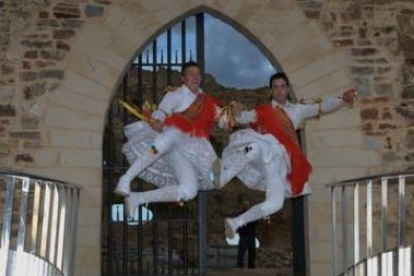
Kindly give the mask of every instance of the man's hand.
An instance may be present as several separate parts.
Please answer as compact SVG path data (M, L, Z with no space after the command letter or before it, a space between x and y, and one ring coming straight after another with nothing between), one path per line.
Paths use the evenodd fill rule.
M164 125L162 121L158 120L151 120L149 123L153 130L157 132L162 132L163 128L163 124Z
M343 102L349 105L353 105L356 100L357 96L357 93L355 89L354 88L350 88L345 92L343 93L342 98L341 96Z

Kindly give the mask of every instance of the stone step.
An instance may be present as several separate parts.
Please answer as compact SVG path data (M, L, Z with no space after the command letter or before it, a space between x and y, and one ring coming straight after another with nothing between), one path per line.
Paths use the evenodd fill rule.
M231 268L230 268L226 269L219 269L212 271L207 271L207 276L290 276L293 274L291 269L270 269L272 268L266 269L262 268L254 269Z

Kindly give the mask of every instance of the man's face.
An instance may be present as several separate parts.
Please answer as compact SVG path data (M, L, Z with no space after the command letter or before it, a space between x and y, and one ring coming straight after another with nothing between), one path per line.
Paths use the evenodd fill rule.
M183 83L193 92L197 93L200 86L201 80L201 74L200 69L196 66L191 66L186 69L182 78Z
M272 81L272 87L271 91L272 95L272 98L280 104L284 105L286 102L288 94L288 87L286 81L282 78L277 78Z

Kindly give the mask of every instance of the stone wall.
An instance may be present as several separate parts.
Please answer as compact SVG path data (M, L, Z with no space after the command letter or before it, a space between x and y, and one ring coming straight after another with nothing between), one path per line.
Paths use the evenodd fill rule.
M329 1L298 1L303 8L308 18L318 23L332 42L335 47L347 50L352 61L350 68L355 88L359 91L360 116L362 120L362 130L364 134L364 141L363 148L381 153L382 161L378 168L372 168L372 173L383 173L387 171L397 171L413 168L413 160L414 132L412 123L414 118L413 103L413 72L414 20L414 3L410 1L338 1L333 0Z
M102 182L102 137L107 108L123 74L131 59L141 48L174 20L195 9L209 11L233 24L235 28L254 39L273 63L278 63L290 76L297 98L311 99L339 93L354 84L360 93L360 100L354 109L345 109L306 125L307 152L314 166L312 182L314 192L309 201L309 238L312 275L326 275L330 273L331 257L329 193L324 184L333 181L375 173L411 168L414 154L413 99L413 4L409 1L344 1L338 0L318 1L314 0L300 1L273 0L269 1L186 1L35 0L0 0L0 166L21 169L25 171L79 183L84 186L82 195L76 275L100 275L100 226Z

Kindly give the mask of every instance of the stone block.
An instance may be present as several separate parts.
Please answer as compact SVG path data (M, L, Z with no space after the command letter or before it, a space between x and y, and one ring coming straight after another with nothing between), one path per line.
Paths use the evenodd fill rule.
M34 160L31 154L18 154L14 156L14 159L15 163L26 163L33 164L34 162Z
M85 246L80 244L77 248L76 255L75 266L80 265L78 264L87 265L98 265L100 261L100 254L101 254L100 250L97 250L95 246Z
M331 262L332 258L332 243L328 242L315 242L311 240L310 241L310 257L311 263L318 262ZM331 235L331 227L330 225L326 225L326 229L325 234L327 235ZM321 275L330 275L330 273L326 274L318 274Z
M51 79L62 80L64 76L64 70L41 70L39 73L39 78L42 79Z
M50 100L54 105L60 105L64 106L73 110L79 110L88 113L93 114L100 115L104 116L107 108L108 103L94 98L91 98L85 95L81 95L65 87L61 87L50 94Z
M377 120L379 116L379 112L378 108L366 108L361 110L360 115L363 120Z
M363 177L367 175L367 166L360 166L356 164L351 164L347 166L320 166L316 164L312 164L313 166L313 170L310 179L311 186L313 191L311 200L317 202L330 202L330 195L328 194L329 188L324 187L327 184L332 184L341 181L348 180L352 178Z
M332 147L353 146L361 146L363 139L363 134L360 132L347 129L334 129L332 130L322 131L308 132L306 136L306 149L312 149L323 148L328 149Z
M381 159L377 152L368 151L364 151L359 147L343 147L339 148L331 148L328 150L321 149L315 150L308 150L308 156L311 162L314 166L329 167L327 166L340 167L350 167L359 166L363 167L376 166L380 165Z
M58 30L54 30L53 33L53 38L56 39L66 40L73 37L75 35L75 31L71 29L62 29Z
M310 63L296 71L290 73L290 80L292 84L296 87L301 87L310 83L322 77L333 73L341 69L349 64L349 59L345 51L338 51L335 53L331 53L323 58L315 60L311 63Z
M117 68L98 60L91 58L88 54L77 51L70 51L66 57L67 64L67 70L75 72L79 75L82 75L86 78L92 81L112 89L117 82L121 75L121 69Z
M99 264L91 265L81 265L79 264L74 267L74 275L79 276L96 276L101 275L100 264L99 262ZM99 0L101 1L103 0Z
M33 99L34 97L38 97L44 94L47 90L47 86L45 82L39 82L37 83L31 84L23 87L23 91L24 97L26 100Z
M34 71L27 71L23 72L20 72L19 77L21 81L26 82L31 81L35 81L38 77L38 73Z
M37 140L39 140L41 137L41 133L38 131L11 131L9 134L11 138L20 139Z
M358 97L365 97L371 95L370 90L368 78L360 77L362 78L356 77L358 78L354 78L354 86L358 94Z
M331 114L327 114L323 116L318 120L312 120L308 121L306 127L306 131L316 131L338 129L348 129L348 131L360 131L361 121L359 111L357 107L351 108L347 107L343 107L343 108Z
M105 118L103 116L99 116L63 107L52 107L47 108L45 112L45 116L44 121L46 126L54 127L62 129L84 130L91 131L103 131L104 122Z
M67 70L65 73L65 77L64 81L62 85L70 90L82 95L85 95L92 98L107 102L109 100L112 93L112 90L98 82L93 81L89 79L84 76L73 71Z
M376 93L379 95L392 95L393 93L393 85L391 84L377 84L375 88Z
M99 256L100 252L99 250L100 248L100 234L101 232L100 225L94 225L96 226L82 227L78 227L77 243L78 247L79 248L83 248L81 247L88 246L95 247L96 252ZM97 208L96 215L97 217L101 216L101 214ZM83 264L82 259L81 261L80 259L78 264Z
M91 149L101 149L103 136L102 133L96 132L81 131L67 130L61 130L55 129L57 130L51 130L48 136L49 136L48 142L51 146L56 147L68 148Z
M82 208L80 213L79 214L79 218L78 225L81 227L92 227L100 224L101 222L101 210L102 209L98 208L86 207L88 208Z
M11 86L2 86L2 88L0 90L0 101L4 106L4 104L9 102L12 101L15 95L15 87Z
M101 150L76 149L63 149L59 152L61 152L60 165L66 167L71 168L69 167L75 168L79 167L90 168L100 168L102 165L102 154Z
M291 82L297 98L303 98L307 100L311 100L313 98L319 98L329 96L333 96L342 94L346 89L352 86L352 82L347 73L346 67L345 67L332 73L321 77L316 79L311 82L301 86L296 86L296 83Z
M38 128L39 124L39 118L36 116L28 114L24 114L21 118L21 125L24 130L34 130Z
M332 273L332 266L331 262L319 262L311 260L310 271L310 275L331 275Z
M87 4L85 8L85 14L88 18L97 17L102 17L104 12L104 7L95 5Z

